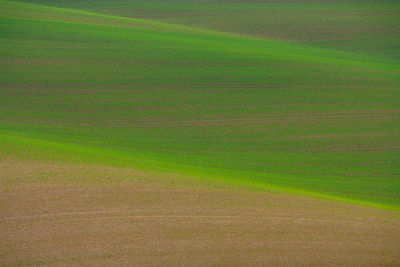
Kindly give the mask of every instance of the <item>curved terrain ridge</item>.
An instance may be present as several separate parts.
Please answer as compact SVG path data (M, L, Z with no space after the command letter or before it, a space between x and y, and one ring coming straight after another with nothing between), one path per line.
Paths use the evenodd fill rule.
M225 2L200 5L190 1L157 3L149 1L113 1L113 7L106 1L53 1L22 2L0 1L0 182L1 265L174 265L178 264L239 265L398 265L400 188L399 171L400 65L396 48L396 2L384 1L380 7L373 1L347 1L343 6L334 1L319 4L307 0L240 4L235 2L224 11ZM276 13L263 24L256 30L257 15L272 10ZM296 23L291 33L282 23L289 12ZM322 15L327 19L320 26L331 26L326 35L316 22ZM340 7L342 20L335 20L331 7ZM216 12L222 15L211 25L205 18ZM232 27L222 24L226 18L238 18ZM272 19L281 28L281 33L271 31ZM241 28L235 26L246 18L255 17ZM368 13L371 21L360 24ZM354 49L361 41L365 41L360 49ZM237 10L243 10L243 17L238 17ZM341 26L352 24L349 31ZM334 35L345 42L334 41Z

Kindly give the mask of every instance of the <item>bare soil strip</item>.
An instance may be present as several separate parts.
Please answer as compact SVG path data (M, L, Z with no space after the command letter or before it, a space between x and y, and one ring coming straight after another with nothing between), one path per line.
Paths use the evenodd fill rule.
M220 188L188 182L178 176L102 166L92 166L58 162L44 162L36 160L13 159L0 161L0 265L92 266L127 265L199 265L237 266L250 265L356 265L361 266L400 265L400 213L337 202L273 192L254 192L238 189Z

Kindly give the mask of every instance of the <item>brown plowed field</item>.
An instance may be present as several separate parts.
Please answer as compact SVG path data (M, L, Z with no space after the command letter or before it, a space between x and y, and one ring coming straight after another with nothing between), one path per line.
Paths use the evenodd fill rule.
M394 212L358 206L351 204L279 193L246 191L236 188L221 188L211 185L201 185L192 180L187 180L175 175L146 172L129 169L69 163L14 159L2 159L0 166L1 188L0 199L0 227L1 231L0 246L0 265L43 265L67 266L76 265L92 266L129 265L238 265L315 265L319 266L334 265L355 265L359 266L400 265L400 215Z

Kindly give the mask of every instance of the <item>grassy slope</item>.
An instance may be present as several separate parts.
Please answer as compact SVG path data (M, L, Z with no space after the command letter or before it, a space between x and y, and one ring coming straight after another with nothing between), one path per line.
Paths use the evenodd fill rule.
M330 0L321 1L311 0L292 0L288 1L276 0L243 0L239 1L223 0L210 0L206 1L188 0L170 0L164 1L150 0L142 1L120 0L113 1L101 0L96 1L80 0L65 1L57 0L22 0L37 3L54 5L128 17L145 18L177 24L224 31L270 39L283 40L311 44L318 47L328 47L332 49L342 49L388 57L396 60L400 60L400 34L400 2L393 0L348 0L344 1Z
M288 187L396 207L400 205L399 159L399 65L383 59L341 52L334 52L280 42L239 37L141 20L104 16L82 12L6 2L0 2L1 30L1 74L0 114L3 144L8 135L19 135L33 138L102 148L113 153L161 162L174 162L177 169L183 164L194 172L211 172L218 176L235 176L244 181L272 184L279 187Z

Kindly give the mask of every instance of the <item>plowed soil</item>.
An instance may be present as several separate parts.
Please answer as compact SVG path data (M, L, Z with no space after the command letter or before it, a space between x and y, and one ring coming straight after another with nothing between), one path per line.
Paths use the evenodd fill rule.
M274 192L255 192L232 188L219 188L210 184L206 186L189 182L175 175L146 172L129 169L70 163L29 160L1 160L0 227L1 231L0 246L0 265L43 265L67 266L76 265L90 266L131 265L216 265L220 266L267 265L357 265L361 266L400 265L400 218L399 213L345 203Z

